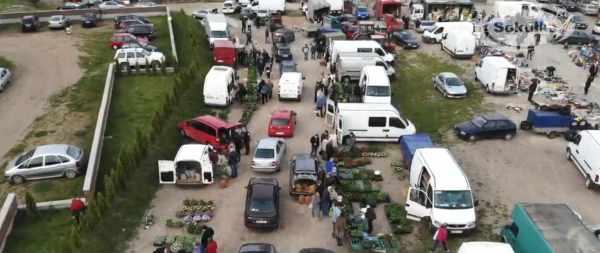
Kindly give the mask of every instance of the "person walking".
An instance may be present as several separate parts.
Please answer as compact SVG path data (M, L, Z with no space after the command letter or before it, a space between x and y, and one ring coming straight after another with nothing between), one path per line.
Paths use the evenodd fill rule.
M84 212L86 208L85 203L78 198L73 197L71 202L70 209L72 213L72 216L76 221L78 229L80 229L79 224L80 226L80 219L81 213L83 213Z
M247 32L246 35L247 40L245 45L247 46L252 44L252 37L251 32ZM248 25L248 28L250 28L250 25Z
M268 102L268 97L269 89L268 85L263 85L260 92L261 93L262 103L263 104L265 104L265 101Z
M328 139L326 138L322 138L321 141L321 148L320 152L323 161L327 161L326 156L327 158L326 149L328 143Z
M337 221L341 214L341 210L339 206L333 205L332 218L332 224L333 222L332 231L332 237L335 238L336 238L336 225Z
M435 240L434 244L430 251L430 253L432 253L436 252L437 247L441 242L442 246L443 244L444 252L450 252L447 247L446 243L447 237L447 231L446 226L447 228L447 223L443 223L438 229L435 234L434 236L434 240Z
M250 135L249 131L244 131L243 134L243 140L245 148L245 155L248 155L250 151Z
M589 77L591 77L593 81L597 75L599 67L598 69L598 63L597 61L595 62L590 66L589 71Z
M214 149L209 148L209 160L211 161L212 165L213 172L216 172L217 170L217 164L219 161L219 156L216 150Z
M322 195L321 198L321 210L323 214L324 217L329 217L329 203L331 202L330 197L330 193L328 190L324 190Z
M233 140L235 147L236 152L239 154L241 154L242 144L242 136L236 132L234 130L233 135Z
M362 103L362 91L359 85L360 84L355 84L354 87L354 91L355 101L358 103Z
M589 76L586 81L584 90L584 94L587 95L592 82L593 82L593 78L590 76Z
M268 92L268 99L271 100L272 100L273 89L274 87L273 83L271 79L268 79L266 83L266 87L267 85L269 89Z
M269 41L270 36L269 32L269 28L267 27L265 30L265 43L267 44L271 43Z
M324 104L324 96L317 96L316 108L317 112L317 114L316 112L317 117L323 117L322 113Z
M532 80L531 78L531 83L528 90L529 92L528 96L528 100L529 102L533 102L532 99L533 96L535 91L537 90L537 88L539 80L537 78L533 78Z
M217 253L217 246L218 248L216 241L214 241L213 237L209 237L207 240L207 244L205 248L205 253Z
M201 228L203 232L202 231L201 242L201 248L203 253L206 252L206 248L208 244L208 239L213 237L214 235L214 230L206 225L202 225Z
M246 33L246 18L244 17L241 18L242 28L242 33Z
M377 219L376 214L374 209L371 205L367 205L367 208L365 214L366 220L367 218L368 228L367 233L370 234L372 233L373 229L373 220Z
M261 77L262 77L262 73L264 72L265 65L264 60L263 62L262 60L258 62L257 66L258 76Z
M271 75L271 63L267 62L266 66L265 67L265 72L266 76L270 81Z
M535 45L531 44L527 47L527 58L528 60L532 60L532 57L534 53L534 46Z
M238 163L241 161L240 156L238 152L236 152L234 148L230 148L232 149L229 149L228 159L228 163L230 166L232 170L232 174L231 177L233 178L237 178L238 174Z
M309 52L309 48L307 44L306 43L304 47L302 47L302 51L304 55L304 60L307 61L308 61Z
M316 47L314 43L311 43L310 51L311 53L311 60L315 60L316 58Z
M321 193L317 192L312 196L312 203L311 201L312 209L312 216L315 217L315 215L320 222L321 219L321 201L320 194Z
M311 154L312 156L316 156L317 154L317 150L319 146L319 136L316 134L312 136L310 140L311 146Z
M343 240L345 236L347 227L346 220L346 215L345 211L342 210L340 216L337 218L336 223L336 234L337 244L338 246L342 246L343 244Z

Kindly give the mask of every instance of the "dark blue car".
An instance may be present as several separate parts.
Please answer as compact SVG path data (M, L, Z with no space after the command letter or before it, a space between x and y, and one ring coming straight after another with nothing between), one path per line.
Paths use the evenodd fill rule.
M369 10L367 6L359 6L356 8L355 15L358 19L369 19L370 15L370 14Z
M294 60L284 60L280 62L280 75L286 72L298 72L297 69L297 65Z
M454 130L458 137L474 142L479 139L490 138L501 138L507 140L511 140L516 134L517 128L516 124L503 115L499 114L484 114L476 117L472 120L460 123L456 125Z

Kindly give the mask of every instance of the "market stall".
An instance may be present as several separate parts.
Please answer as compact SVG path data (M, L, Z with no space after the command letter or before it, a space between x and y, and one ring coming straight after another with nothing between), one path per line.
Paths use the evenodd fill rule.
M474 5L472 1L468 0L423 0L424 10L424 15L425 19L430 20L455 21L471 21L472 17L471 13Z

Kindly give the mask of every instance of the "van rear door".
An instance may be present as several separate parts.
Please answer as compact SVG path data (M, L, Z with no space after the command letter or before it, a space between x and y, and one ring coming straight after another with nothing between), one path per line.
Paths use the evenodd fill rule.
M162 184L175 184L177 179L176 174L174 161L166 160L158 160L159 178L159 183Z
M325 124L328 126L333 128L335 115L335 102L332 100L328 98L327 101L326 107L326 111Z

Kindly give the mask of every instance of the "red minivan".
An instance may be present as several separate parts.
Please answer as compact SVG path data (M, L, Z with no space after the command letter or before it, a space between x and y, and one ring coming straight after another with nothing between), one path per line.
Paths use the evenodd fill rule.
M178 127L183 137L188 137L201 144L211 145L215 148L223 152L227 151L227 147L232 140L232 136L234 132L241 135L247 131L244 125L240 122L229 123L211 115L204 115L198 117L186 120L180 123Z
M233 42L229 40L216 40L213 44L213 65L221 65L233 67L235 68L236 62L236 50L235 46Z

